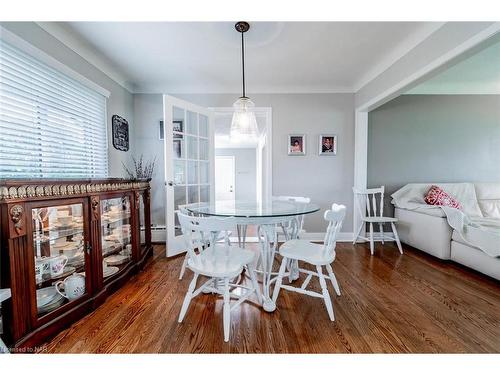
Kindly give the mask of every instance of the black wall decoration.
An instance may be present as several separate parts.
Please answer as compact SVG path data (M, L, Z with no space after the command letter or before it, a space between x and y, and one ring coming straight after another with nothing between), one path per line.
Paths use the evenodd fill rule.
M127 120L117 115L112 115L112 132L113 146L117 149L121 151L129 151L129 129Z

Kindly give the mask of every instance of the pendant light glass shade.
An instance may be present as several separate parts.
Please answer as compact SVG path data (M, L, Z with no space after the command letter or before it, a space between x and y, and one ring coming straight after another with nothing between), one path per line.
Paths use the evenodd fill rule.
M234 112L232 119L230 133L230 138L232 142L238 142L244 140L253 140L258 138L258 128L254 110L255 105L248 97L240 97L233 105Z

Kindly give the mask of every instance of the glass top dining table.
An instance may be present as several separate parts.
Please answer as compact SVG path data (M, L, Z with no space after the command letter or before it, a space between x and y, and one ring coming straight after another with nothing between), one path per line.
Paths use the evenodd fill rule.
M240 201L236 200L203 202L184 206L190 213L201 215L226 217L245 218L272 218L293 216L302 215L313 213L320 209L318 205L311 203L304 203L292 201L287 201L272 199L268 201Z
M312 203L305 203L289 200L271 199L267 201L216 201L192 204L184 206L187 211L195 215L224 217L233 221L237 228L240 248L245 246L246 229L248 225L256 225L258 229L258 239L260 243L260 257L258 262L262 278L263 307L265 311L271 312L276 309L276 304L271 298L270 287L276 278L272 278L272 268L274 261L274 257L278 249L278 239L277 230L279 226L283 229L286 240L296 238L301 227L299 219L305 215L319 211L320 207ZM243 242L239 239L243 235Z

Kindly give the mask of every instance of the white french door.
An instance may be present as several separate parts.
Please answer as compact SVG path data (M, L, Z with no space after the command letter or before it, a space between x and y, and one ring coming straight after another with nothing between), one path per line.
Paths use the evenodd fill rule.
M214 136L211 111L207 109L177 98L164 94L164 131L166 191L166 238L167 256L173 256L186 251L177 215L180 206L193 203L206 202L213 199L214 195Z

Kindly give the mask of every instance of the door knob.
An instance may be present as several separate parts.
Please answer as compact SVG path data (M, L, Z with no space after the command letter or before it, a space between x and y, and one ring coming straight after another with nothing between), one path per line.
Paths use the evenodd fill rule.
M173 181L168 181L167 185L168 183L168 186L174 186L174 185Z

